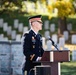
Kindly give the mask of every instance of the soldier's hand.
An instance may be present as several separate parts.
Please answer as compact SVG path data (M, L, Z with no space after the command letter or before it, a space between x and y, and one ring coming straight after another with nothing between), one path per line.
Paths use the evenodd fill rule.
M33 59L35 55L36 54L30 55L30 58L31 56L30 60L34 60Z
M36 61L40 61L42 57L38 57L36 60Z
M39 59L40 61L42 57L39 57Z

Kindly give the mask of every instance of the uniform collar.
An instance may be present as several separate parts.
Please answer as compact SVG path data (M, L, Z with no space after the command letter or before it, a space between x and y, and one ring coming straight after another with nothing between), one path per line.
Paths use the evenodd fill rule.
M31 29L37 36L38 33L33 30L35 29L31 28Z

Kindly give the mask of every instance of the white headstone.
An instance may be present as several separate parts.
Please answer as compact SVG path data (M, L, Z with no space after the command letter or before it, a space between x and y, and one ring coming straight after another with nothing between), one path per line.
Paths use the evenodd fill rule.
M65 47L64 46L63 50L69 50L69 48Z
M0 34L0 41L3 41L4 39L4 34Z
M58 38L57 34L53 34L52 36L52 40L56 43L54 44L57 44Z
M24 34L27 30L28 32L28 27L26 26L24 27L23 28L23 32Z
M14 21L14 28L18 28L19 21L20 20L16 19Z
M69 39L69 35L68 31L64 31L63 33L65 40L65 41Z
M14 29L11 34L12 41L13 40L17 39L16 38L16 31Z
M8 26L8 23L3 23L3 31L6 32L7 32L8 28L7 30Z
M11 35L12 29L10 25L7 29L7 35Z
M4 37L4 41L8 41L8 37Z
M52 42L49 40L48 39L46 43L47 49L47 50L51 50L52 48Z
M0 19L0 27L4 26L3 25L3 19Z
M51 32L55 32L55 24L51 24L50 26L50 30Z
M73 50L72 53L72 61L76 61L76 50Z
M72 44L76 44L76 34L75 34L71 36L71 40Z
M72 24L70 23L68 25L67 23L67 28L70 32L72 29Z
M19 23L18 30L19 32L23 32L23 23Z
M65 43L65 39L66 38L62 37L60 38L59 39L59 48L62 48L60 47L64 48Z
M18 34L16 36L16 41L21 41L21 36L22 35Z
M0 34L0 35L3 39L4 35L4 34Z
M47 38L48 38L49 35L50 37L50 32L49 31L45 31L44 33L44 37Z
M46 47L45 41L45 37L42 37L42 44L44 51L46 48L45 45Z
M45 21L44 22L44 27L45 31L47 29L49 29L49 21L47 20Z

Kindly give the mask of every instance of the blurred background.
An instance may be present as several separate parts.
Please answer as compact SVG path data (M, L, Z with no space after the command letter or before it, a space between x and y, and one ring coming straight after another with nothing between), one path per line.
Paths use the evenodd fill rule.
M21 66L23 58L22 50L21 39L22 35L27 31L28 31L30 27L29 28L28 18L29 16L38 15L36 14L41 14L42 16L43 25L43 29L39 32L42 34L43 43L43 46L44 50L57 50L51 45L53 44L49 41L45 39L49 38L46 36L50 36L55 43L61 51L62 50L70 50L70 62L65 62L61 63L61 75L76 75L76 0L0 0L0 75L21 75Z

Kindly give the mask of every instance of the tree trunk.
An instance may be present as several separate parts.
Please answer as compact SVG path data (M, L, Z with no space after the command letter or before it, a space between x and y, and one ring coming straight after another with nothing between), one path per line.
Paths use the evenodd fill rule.
M64 31L67 30L66 18L65 17L63 18L59 18L58 21L58 35L61 36L62 36Z

